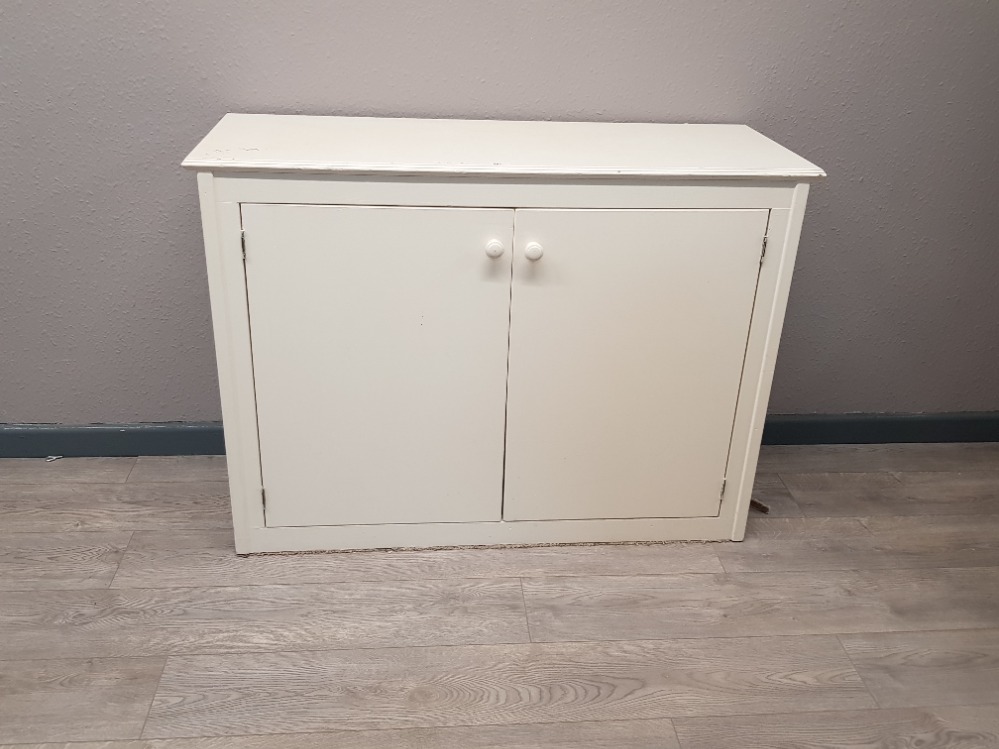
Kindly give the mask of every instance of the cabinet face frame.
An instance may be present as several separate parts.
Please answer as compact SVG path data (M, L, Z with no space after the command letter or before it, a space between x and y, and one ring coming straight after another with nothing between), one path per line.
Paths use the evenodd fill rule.
M603 541L711 540L743 539L765 416L809 186L807 182L767 180L687 180L585 179L383 178L258 174L218 175L203 170L198 179L237 553L323 549L381 548ZM240 203L268 203L505 208L753 208L770 210L767 247L759 278L735 414L725 490L717 517L601 520L557 520L331 526L265 527L246 288L242 257Z

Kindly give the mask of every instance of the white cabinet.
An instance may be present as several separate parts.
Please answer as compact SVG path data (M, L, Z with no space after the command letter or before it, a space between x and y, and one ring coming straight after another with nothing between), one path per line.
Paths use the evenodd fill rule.
M683 539L741 539L808 185L822 171L745 127L481 122L228 115L185 161L199 176L237 547L241 551Z

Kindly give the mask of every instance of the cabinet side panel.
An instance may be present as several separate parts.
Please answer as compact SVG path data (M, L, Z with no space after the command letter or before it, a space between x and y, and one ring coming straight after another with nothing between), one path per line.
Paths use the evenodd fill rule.
M250 529L264 526L259 474L259 464L245 287L240 250L240 212L238 203L217 202L212 173L198 173L198 181L220 391L236 548L239 553L250 551Z
M730 483L722 504L721 515L731 523L731 539L737 541L744 537L751 496L780 340L809 188L808 182L796 185L790 209L776 209L772 210L768 232L769 243L767 255L762 265L749 342L747 348L743 379L734 427L728 474Z

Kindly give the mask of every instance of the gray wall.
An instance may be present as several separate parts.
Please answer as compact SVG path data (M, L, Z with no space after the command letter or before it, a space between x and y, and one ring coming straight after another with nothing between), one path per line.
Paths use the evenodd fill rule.
M993 410L999 408L999 246L999 3L982 0L753 0L564 0L376 2L372 0L212 0L47 2L0 0L0 421L69 423L217 419L219 410L194 177L177 164L225 111L553 119L746 122L826 168L831 178L812 192L771 407L774 412Z

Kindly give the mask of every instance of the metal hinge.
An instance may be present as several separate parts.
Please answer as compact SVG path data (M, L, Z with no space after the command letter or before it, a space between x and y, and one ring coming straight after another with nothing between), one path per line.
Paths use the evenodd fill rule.
M768 237L765 235L763 239L762 248L761 258L760 262L762 262L765 257L767 249L768 241ZM244 259L245 257L245 246L244 248Z
M723 479L721 485L720 493L720 497L723 497L724 495L727 483L727 477Z
M245 262L246 256L246 243L245 230L241 230L241 242L242 258Z

